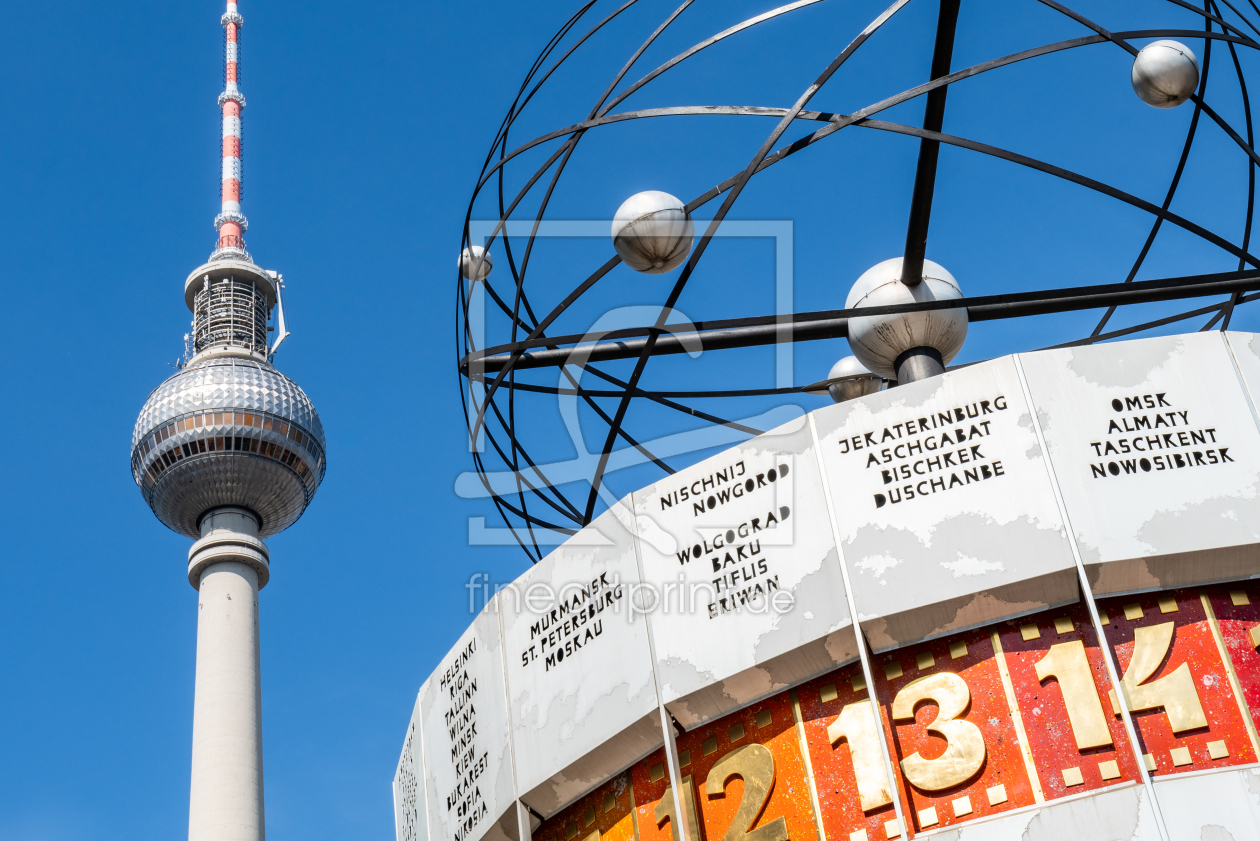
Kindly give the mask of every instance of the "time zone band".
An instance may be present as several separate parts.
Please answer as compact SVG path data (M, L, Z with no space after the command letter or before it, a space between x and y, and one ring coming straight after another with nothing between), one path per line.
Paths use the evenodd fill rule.
M1139 751L1129 743L1096 636L1083 605L1071 605L873 656L872 664L881 721L875 722L861 670L856 662L676 735L681 794L675 799L662 747L546 820L531 833L535 841L681 841L680 820L690 841L866 841L903 837L1050 803L1060 798L1139 784L1138 756L1155 778L1255 764L1259 754L1253 717L1260 712L1260 584L1238 583L1115 598L1100 602L1103 630L1122 672L1121 683L1138 732ZM887 780L879 742L883 738L895 763L897 780ZM892 804L895 787L910 827L900 827Z

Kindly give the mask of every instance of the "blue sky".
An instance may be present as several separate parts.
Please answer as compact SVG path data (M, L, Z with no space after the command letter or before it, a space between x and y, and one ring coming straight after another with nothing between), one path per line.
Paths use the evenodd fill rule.
M286 275L290 337L277 364L312 396L327 429L330 468L315 502L297 526L271 540L272 580L261 596L267 825L271 839L392 838L390 780L417 687L469 621L464 583L476 571L507 581L525 568L519 549L468 545L469 516L495 517L486 501L458 497L455 482L470 466L455 370L453 267L466 205L491 139L535 54L572 10L568 4L244 1L245 206L255 260ZM148 392L172 372L189 319L180 284L214 246L222 5L198 2L35 3L12 6L4 64L10 128L0 139L7 166L0 220L5 236L0 428L10 443L0 453L4 602L0 622L0 838L28 841L166 840L186 832L197 598L184 577L188 541L162 527L145 506L127 470L131 426ZM946 265L971 294L1123 280L1150 224L1141 213L1040 175L949 148L943 154L928 257ZM1160 202L1191 114L1144 107L1128 87L1128 56L1106 44L1012 68L951 92L945 129L1044 158ZM790 221L797 309L839 308L854 278L901 248L917 144L882 132L848 130L756 179L731 218ZM552 206L556 218L605 219L634 191L661 188L687 200L742 167L774 124L744 117L635 122L592 138L575 157ZM730 103L787 106L883 3L831 0L760 28L636 94L625 106ZM810 106L845 112L926 78L936 4L916 0ZM581 120L613 72L672 6L644 0L545 89L513 135L520 139ZM770 311L774 244L763 239L716 246L679 306L694 320ZM1031 0L963 0L955 67L1086 32ZM1204 126L1174 210L1234 239L1240 233L1247 165L1216 128ZM1038 347L1087 334L1096 313L977 325L959 361ZM534 270L540 306L558 298L612 252L606 240L570 240L541 247ZM643 71L703 37L773 5L763 0L700 0L641 62ZM663 388L698 382L769 385L772 355L762 351L661 367L650 384ZM1237 261L1176 231L1160 238L1140 278L1232 269ZM1075 4L1114 30L1199 25L1188 12L1154 1ZM570 325L580 331L609 307L653 304L667 287L621 272ZM815 382L846 349L839 340L797 348L795 382ZM1218 111L1241 127L1241 108L1227 52L1218 47L1213 65ZM535 414L529 433L550 458L567 453L553 401ZM687 427L678 418L644 411L632 423L654 434ZM656 479L634 469L613 480L619 493ZM884 117L914 124L922 113L916 102ZM753 414L776 404L766 401L722 409ZM1235 327L1260 327L1244 310Z

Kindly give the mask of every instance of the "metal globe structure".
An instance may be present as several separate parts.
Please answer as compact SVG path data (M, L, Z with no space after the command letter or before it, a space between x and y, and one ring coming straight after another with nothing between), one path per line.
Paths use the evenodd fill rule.
M527 555L538 561L553 543L580 530L621 495L697 460L679 445L684 432L661 436L643 418L674 417L714 434L704 441L727 445L770 428L769 400L808 401L828 396L836 379L814 375L760 389L740 380L742 363L728 366L729 378L685 373L710 358L742 359L743 349L830 341L859 357L864 325L946 319L952 332L934 358L917 356L917 375L931 375L951 359L966 327L1006 319L1098 311L1098 317L1047 345L1009 343L1009 352L1095 343L1191 323L1198 329L1226 329L1240 308L1260 297L1260 258L1251 251L1257 153L1248 92L1257 86L1242 60L1259 48L1260 16L1248 7L1211 3L1201 9L1173 0L1150 0L1125 18L1128 30L1057 3L1042 3L1052 35L1012 53L992 48L961 65L954 56L959 0L942 0L915 23L925 73L918 83L857 101L846 69L917 5L897 0L846 32L803 25L793 32L793 46L829 38L811 79L776 79L779 100L766 103L760 75L753 94L715 102L684 71L724 49L740 69L762 66L758 52L737 52L761 27L781 32L820 3L769 6L748 19L721 24L678 48L692 4L665 12L634 38L595 97L559 119L534 115L573 65L607 56L609 34L630 26L626 10L597 2L584 5L560 27L529 69L494 138L473 189L459 247L482 246L498 260L500 272L481 283L457 276L457 364L476 474L460 492L488 498ZM907 290L938 288L925 269L942 148L1011 172L1028 173L1084 201L1105 203L1140 217L1144 241L1116 259L1128 267L1038 289L1016 276L1004 278L998 293L935 299L913 290L908 299L842 307L839 294L795 300L790 314L749 306L743 315L713 317L703 303L679 317L679 300L699 285L724 304L723 279L704 274L731 220L767 217L756 199L791 178L833 185L838 205L865 202L842 189L845 161L809 172L807 162L854 134L917 145L913 181L890 253L904 264ZM1158 194L1141 196L1102 175L1049 160L1042 145L1004 146L946 128L947 94L1028 67L1047 67L1045 78L1060 78L1085 53L1107 55L1110 76L1083 80L1133 98L1148 120L1164 120L1132 143L1141 148L1155 135L1180 151L1161 172ZM628 285L622 264L636 259L615 236L596 257L559 257L560 249L542 244L554 203L570 182L587 183L576 162L618 126L634 128L634 144L690 159L703 187L686 193L656 169L651 152L622 193L593 196L587 205L608 214L644 187L673 192L698 229L684 260L651 284ZM1218 157L1242 174L1243 200L1229 204L1230 227L1178 212L1188 158L1208 128L1226 148ZM743 157L720 168L703 144L690 150L672 129L673 121L722 121L755 137ZM1198 273L1143 271L1172 233L1233 263ZM623 319L591 319L590 311L631 285L638 298ZM845 289L876 262L839 276L823 258L833 290ZM538 421L543 401L562 401L563 428ZM896 353L863 360L877 373L896 380ZM661 472L613 487L608 476L629 467ZM996 285L948 260L972 291ZM554 453L566 431L577 452L566 459ZM594 166L603 172L626 166L622 160L603 157ZM1193 44L1181 52L1151 43Z

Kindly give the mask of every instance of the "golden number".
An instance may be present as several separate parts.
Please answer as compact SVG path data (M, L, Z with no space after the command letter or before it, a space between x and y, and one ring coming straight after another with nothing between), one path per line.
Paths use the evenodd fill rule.
M1188 664L1184 662L1172 672L1146 685L1141 684L1153 675L1171 647L1175 630L1175 622L1170 622L1135 629L1133 656L1121 681L1131 713L1164 707L1174 733L1206 727L1207 721Z
M1036 674L1041 682L1053 677L1058 681L1078 750L1113 745L1107 722L1087 658L1083 641L1077 640L1052 645L1046 655L1036 663Z
M670 827L673 841L682 841L679 830L679 822L676 814L672 786L667 786L654 812L654 817L658 828L667 818L670 822ZM700 841L698 826L699 824L694 796L694 790L691 774L682 779L683 790L681 799L687 814L687 834L689 841Z
M769 798L775 777L774 760L768 748L760 744L750 744L732 751L721 758L710 771L706 781L706 793L710 797L724 794L727 782L734 776L742 776L744 783L743 796L733 820L722 841L789 841L785 818L779 817L753 831L752 826L762 812Z
M918 788L925 791L940 791L965 782L977 773L984 763L986 749L981 731L972 722L955 719L967 709L970 701L969 689L961 678L951 673L938 673L914 681L904 687L893 700L892 715L894 720L913 719L915 706L921 701L934 701L939 707L938 716L925 727L929 732L936 733L948 742L943 756L932 760L925 759L917 752L901 761L901 767L907 779Z
M828 728L827 734L831 744L835 745L842 739L848 740L861 809L866 812L893 802L878 742L880 736L869 701L862 701L846 705L837 718Z

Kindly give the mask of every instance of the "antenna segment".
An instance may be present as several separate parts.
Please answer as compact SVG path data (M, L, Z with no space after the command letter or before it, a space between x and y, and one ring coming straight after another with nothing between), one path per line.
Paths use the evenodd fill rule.
M221 19L225 34L225 90L217 97L222 117L221 211L214 221L219 235L216 250L210 260L245 257L249 261L242 233L248 228L248 222L241 210L241 116L245 103L245 98L239 89L240 45L240 31L244 21L235 2L227 2L227 10Z

